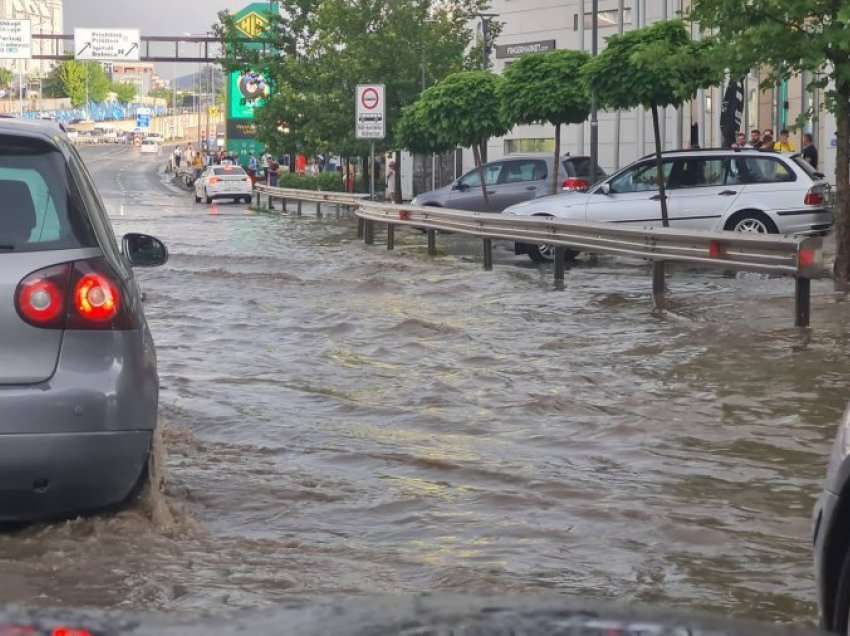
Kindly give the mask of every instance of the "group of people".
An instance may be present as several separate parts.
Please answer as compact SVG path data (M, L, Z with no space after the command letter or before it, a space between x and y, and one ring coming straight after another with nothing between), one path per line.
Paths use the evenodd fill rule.
M774 140L774 131L768 128L763 131L756 129L750 131L750 137L748 141L744 132L737 133L736 140L732 147L739 148L758 149L764 151L787 152L796 152L796 148L790 138L790 131L784 128L780 133L778 140ZM801 154L815 170L818 166L818 152L813 140L813 136L809 133L804 133Z
M192 144L188 144L184 147L177 146L172 153L172 162L176 171L184 164L193 170L195 178L199 178L204 169L212 165L233 165L237 164L236 157L231 153L226 152L222 149L212 152L195 149Z

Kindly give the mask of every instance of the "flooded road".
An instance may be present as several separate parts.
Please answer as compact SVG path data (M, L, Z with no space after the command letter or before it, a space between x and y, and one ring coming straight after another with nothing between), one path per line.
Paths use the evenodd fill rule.
M475 242L439 237L443 257L427 259L421 234L400 232L394 254L358 242L352 220L293 218L252 213L239 204L200 205L157 172L158 164L120 146L84 151L113 216L116 232L141 231L163 238L173 254L168 266L138 274L147 295L146 310L158 347L168 476L163 497L119 513L0 535L0 602L186 612L269 606L294 597L387 592L544 592L702 609L771 621L809 622L815 619L809 517L840 415L849 396L850 320L827 282L814 283L812 334L792 329L793 281L678 272L670 282L673 313L652 316L648 268L611 258L582 263L567 273L566 291L552 290L551 273L501 249L494 272L482 272Z

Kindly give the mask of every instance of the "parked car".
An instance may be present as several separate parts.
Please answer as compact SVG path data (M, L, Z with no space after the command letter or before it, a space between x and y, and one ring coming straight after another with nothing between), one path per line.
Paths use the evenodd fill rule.
M144 139L140 145L140 152L143 154L158 154L160 149L159 145L156 141L149 139Z
M206 169L194 183L195 193L195 202L199 203L204 199L208 204L217 199L232 199L236 202L243 201L250 204L252 195L252 184L245 170L239 166L229 165L215 165Z
M829 183L798 154L726 149L722 150L689 150L664 153L663 170L667 192L668 219L671 228L782 234L825 234L833 226L832 195ZM654 155L637 161L584 192L564 193L515 205L505 210L506 214L522 216L548 216L574 221L623 223L646 227L662 225ZM533 261L551 261L553 250L549 245L517 245L517 253L527 253Z
M163 136L157 133L153 133L146 136L146 139L154 142L160 145L164 143L164 139Z
M0 120L0 288L0 411L0 522L21 522L76 514L124 502L143 482L157 420L158 382L155 351L132 267L162 265L167 259L167 248L156 238L139 234L127 234L119 247L111 230L110 221L88 171L70 141L52 123Z
M551 194L552 182L551 178L554 156L541 154L511 155L499 160L487 163L483 166L484 178L487 188L489 204L484 200L479 169L473 169L446 187L418 195L413 201L413 205L432 206L479 211L500 212L511 205ZM590 157L565 155L559 167L559 182L562 188L569 191L587 189L593 181ZM603 178L607 175L597 166L597 178Z
M816 586L822 627L829 631L844 634L850 633L848 618L850 614L850 407L844 415L833 446L823 490L815 507L813 532Z

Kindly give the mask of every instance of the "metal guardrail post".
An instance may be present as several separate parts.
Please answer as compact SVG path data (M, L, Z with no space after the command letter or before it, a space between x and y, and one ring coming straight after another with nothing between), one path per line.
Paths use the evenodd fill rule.
M664 304L665 284L665 263L662 261L653 261L652 266L652 293L653 303L656 309L663 309Z
M302 201L298 200L297 203L296 212L296 216L302 216Z
M485 271L492 271L493 267L492 243L492 239L484 238L483 241L483 265Z
M556 288L563 289L565 277L566 252L566 248L562 246L556 246L554 254L554 280Z
M357 238L360 239L364 237L365 219L358 217L357 230Z
M366 220L364 228L364 240L365 244L370 245L374 245L374 238L375 226L373 221Z
M341 206L338 202L335 206L335 214L337 219L339 219L341 215Z
M322 218L322 209L321 205L322 205L320 201L316 201L316 214L317 218Z
M429 229L427 232L427 252L429 256L437 256L436 243L436 231Z
M285 213L287 212L287 199L282 197L281 202L282 211Z
M271 194L269 194L268 199L268 209L273 211L274 210L275 210L273 203L274 203L274 199Z
M256 207L258 210L261 206L261 194L258 190L256 193Z
M796 277L795 282L795 327L810 327L810 318L811 296L810 290L812 281L808 278Z
M395 240L395 225L391 223L387 223L387 250L390 251L394 250Z

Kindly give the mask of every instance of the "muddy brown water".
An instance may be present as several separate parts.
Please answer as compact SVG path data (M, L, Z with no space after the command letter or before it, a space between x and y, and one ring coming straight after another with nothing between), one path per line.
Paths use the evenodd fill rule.
M239 204L200 205L157 174L155 159L141 159L124 148L95 148L84 151L113 215L116 232L141 231L160 236L170 247L172 260L162 269L140 272L149 320L158 348L162 393L162 492L118 513L0 533L0 602L189 613L269 606L294 597L427 591L477 593L562 593L579 597L632 601L783 622L815 620L809 520L837 423L848 397L850 332L846 306L825 281L814 284L813 332L792 329L792 281L680 271L671 279L672 312L653 316L649 304L649 271L640 263L603 258L570 269L565 291L552 290L550 269L533 267L504 247L497 250L495 272L482 272L474 241L440 236L441 257L427 259L421 234L399 233L396 253L358 243L352 221L251 213Z

